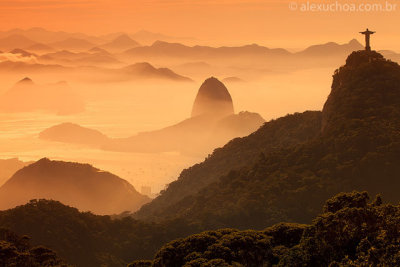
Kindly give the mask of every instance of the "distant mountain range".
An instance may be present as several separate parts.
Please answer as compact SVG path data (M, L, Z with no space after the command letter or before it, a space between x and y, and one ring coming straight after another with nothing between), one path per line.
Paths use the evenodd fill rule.
M41 58L41 61L55 62L51 64L6 61L0 62L0 72L18 74L35 74L48 72L57 73L64 76L80 74L86 77L84 81L103 82L128 81L132 80L141 81L159 80L179 82L192 82L192 79L178 74L167 68L157 68L146 62L132 64L124 67L114 68L109 67L112 61L116 65L121 65L117 61L104 55L92 54L78 54L83 57L75 60L64 59L61 55L58 59L49 57ZM79 66L66 66L59 64L62 62L66 65L73 61L73 65L78 62L82 62ZM89 62L96 62L97 67L85 65ZM73 57L77 56L76 54L68 52L67 54ZM101 65L108 65L106 67Z
M237 52L240 55L245 53L252 54L282 55L291 54L287 50L280 48L272 49L254 44L237 47L221 47L215 48L207 46L190 46L184 45L188 40L195 41L195 38L179 37L174 37L158 33L154 33L146 31L140 31L133 34L128 33L118 32L100 36L93 36L81 33L54 32L46 30L42 28L32 28L27 30L17 29L0 32L0 49L6 51L17 48L25 49L31 47L40 46L37 51L51 48L62 49L71 49L87 50L93 47L100 46L104 46L115 52L119 52L133 48L126 54L131 56L141 52L153 56L167 51L170 57L176 56L193 57L206 57L215 55L222 56L232 55ZM326 56L338 54L341 51L347 53L364 48L357 40L353 39L349 43L341 45L333 42L329 42L325 44L312 45L304 50L293 54L308 56ZM146 45L139 48L141 42ZM326 52L334 52L332 54Z
M0 209L6 209L27 203L30 199L49 199L58 200L69 205L71 205L83 211L91 211L98 214L116 214L137 209L142 205L150 201L148 197L137 192L133 186L126 181L110 173L95 168L87 164L83 164L55 161L44 158L16 172L4 185L0 187Z
M158 33L154 33L147 31L142 30L132 34L128 33L118 32L104 35L100 36L95 36L82 33L71 33L59 31L51 31L41 28L35 27L37 28L25 29L14 29L7 31L0 32L0 39L7 38L10 36L23 36L30 40L29 42L37 43L42 44L47 44L63 42L68 39L72 39L84 41L97 45L101 45L109 43L115 43L115 39L121 36L125 36L138 42L147 44L152 43L158 40L171 41L195 41L195 38L185 37L175 37L162 34ZM18 47L12 47L13 48L25 48L28 46L21 42ZM16 37L10 38L12 39ZM1 43L0 47L2 47Z
M106 51L100 48L96 47L84 52L72 52L68 50L60 50L56 52L48 53L37 57L38 62L45 64L59 64L67 66L95 66L114 67L125 65L120 61L118 60L112 55Z
M170 37L165 35L142 31L135 34L130 34L119 32L96 37L78 33L53 32L38 28L26 30L13 30L6 32L0 32L0 51L4 52L0 56L0 70L18 72L26 76L31 72L66 71L63 67L85 67L84 71L75 70L80 73L89 73L86 81L93 77L92 71L98 68L124 68L142 62L147 62L152 65L162 66L185 77L198 80L206 76L215 75L223 77L239 77L243 81L250 81L261 76L276 72L283 73L305 69L315 68L332 67L342 64L349 53L363 49L363 45L355 39L343 44L331 42L311 46L299 52L291 52L282 48L270 48L255 44L232 47L216 47L196 45L187 45L187 39ZM20 48L25 56L29 53L34 54L31 59L23 58L14 58L10 64L4 54ZM400 62L400 54L392 51L381 51L385 56L394 61ZM101 71L94 76L107 79L108 75ZM129 80L129 78L116 75L116 79ZM158 75L165 76L170 76L160 70ZM175 77L166 77L172 80L185 80ZM156 71L149 68L150 73ZM25 64L15 64L21 62Z
M152 45L139 47L128 50L124 53L124 56L135 58L155 58L153 57L170 58L179 57L193 60L206 59L212 57L238 57L246 55L249 56L259 55L261 54L271 56L286 56L290 54L286 49L272 49L254 44L238 47L220 47L216 48L207 46L189 46L178 43L170 43L162 41L155 41Z
M152 45L139 47L128 50L124 53L126 56L137 57L141 56L156 57L183 57L193 59L197 59L213 57L231 57L260 55L267 56L282 57L291 55L302 56L309 56L330 57L336 55L347 54L364 48L357 40L353 39L349 43L341 45L333 42L312 46L302 51L296 53L292 53L284 49L280 48L271 49L266 47L255 44L236 47L220 47L198 46L189 46L178 43L170 43L162 41L155 41Z

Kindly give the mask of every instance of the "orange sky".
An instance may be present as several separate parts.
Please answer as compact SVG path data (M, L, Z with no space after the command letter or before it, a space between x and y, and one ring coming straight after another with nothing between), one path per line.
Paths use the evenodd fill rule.
M52 30L77 31L95 34L100 34L119 31L134 32L143 29L175 36L190 36L217 44L231 44L258 43L268 46L278 46L292 48L300 48L314 43L331 41L346 42L352 38L363 39L356 33L368 27L378 31L379 35L374 36L373 44L379 49L392 49L400 51L400 30L398 26L400 22L400 0L388 0L389 3L398 4L397 11L393 12L302 12L289 10L289 4L291 0L187 0L0 0L0 29L42 27ZM358 0L354 3L381 3L385 6L386 0ZM320 3L334 3L334 0L317 0L309 2ZM293 0L300 6L308 0ZM346 3L350 1L338 0L339 3Z

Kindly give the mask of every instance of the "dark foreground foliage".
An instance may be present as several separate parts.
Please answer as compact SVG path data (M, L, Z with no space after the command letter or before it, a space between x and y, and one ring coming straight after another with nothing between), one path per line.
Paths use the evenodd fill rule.
M238 266L395 266L400 266L400 206L383 205L379 196L370 204L367 192L354 192L352 193L341 193L326 202L323 213L314 219L310 225L280 223L261 231L248 230L242 231L231 229L225 229L205 232L174 241L164 245L152 261L131 262L130 267L139 266Z
M176 238L186 236L197 231L179 221L173 221L164 225L141 222L128 217L121 219L113 219L109 216L101 216L92 214L88 212L80 212L76 209L51 200L33 200L28 204L4 211L0 211L0 226L9 229L18 234L31 236L34 245L44 245L54 250L69 263L82 267L113 266L124 266L133 260L153 258L155 252L165 243Z
M49 249L42 246L37 246L33 247L30 245L29 238L26 236L21 237L10 231L6 229L0 229L0 266L5 267L67 267L67 265L57 256L55 252Z

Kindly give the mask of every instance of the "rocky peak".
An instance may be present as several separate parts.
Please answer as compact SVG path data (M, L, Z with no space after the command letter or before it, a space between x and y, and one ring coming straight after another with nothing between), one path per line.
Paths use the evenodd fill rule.
M234 114L233 102L230 94L224 84L217 79L213 77L211 77L204 82L201 86L196 97L193 107L192 112L192 117L203 115L210 115L218 117L223 116Z

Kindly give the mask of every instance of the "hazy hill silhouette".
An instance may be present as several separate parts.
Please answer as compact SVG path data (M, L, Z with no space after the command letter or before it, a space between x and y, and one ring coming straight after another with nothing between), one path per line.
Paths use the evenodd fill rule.
M144 30L141 30L137 32L131 35L130 35L133 39L146 44L154 43L155 41L160 40L169 42L184 41L189 41L191 42L196 41L195 38L191 37L181 37L171 36L160 33L156 33Z
M23 49L25 48L33 45L37 43L33 41L26 37L22 35L18 35L14 34L16 35L10 35L6 37L0 39L0 49L6 50L7 51L18 48Z
M343 44L339 44L332 42L324 44L311 46L302 51L295 53L291 53L284 49L280 48L273 49L255 44L236 47L221 47L199 46L189 46L178 43L170 43L162 41L156 41L150 46L144 46L131 49L126 51L124 55L132 57L146 58L161 57L178 57L194 59L221 58L250 56L254 57L261 56L260 60L268 56L270 56L287 60L296 60L296 58L300 56L313 57L321 57L323 58L341 55L345 56L354 51L362 49L364 48L357 40L353 39L349 43Z
M85 128L76 124L70 123L64 123L49 128L43 131L39 134L39 138L46 140L48 140L67 143L82 144L98 147L99 148L109 140L107 136L96 130Z
M126 181L110 173L95 168L90 165L58 161L54 161L44 158L16 172L4 185L0 187L0 209L7 209L24 204L32 199L54 199L78 208L83 211L91 211L98 214L114 214L137 209L143 204L151 200L146 196L142 195L136 191L134 187Z
M378 52L381 53L384 57L389 59L398 63L400 63L400 54L393 51L387 50L383 50Z
M133 78L154 79L166 79L176 81L187 82L191 82L191 79L180 75L167 68L157 68L146 62L142 62L140 63L136 63L116 70L116 74L118 74L124 77L129 79Z
M217 79L213 77L211 77L204 82L201 86L196 97L195 101L193 105L192 113L192 117L201 115L205 115L217 117L223 117L229 115L234 114L234 110L233 103L232 99L227 89L224 84Z
M74 71L68 67L60 65L61 64L48 64L32 63L21 61L11 61L7 60L7 61L0 62L0 72L16 74L19 74L23 75L28 73L31 74L35 73L54 72L63 72Z
M304 50L297 53L297 55L303 56L322 57L343 55L347 55L352 52L355 51L361 50L365 47L362 44L355 39L354 39L349 42L350 43L344 44L340 44L333 42L329 42L325 44L315 45L309 47Z
M97 37L79 33L54 32L39 28L34 28L26 30L16 29L5 32L0 32L0 39L6 48L0 48L6 51L16 48L20 48L37 53L45 53L48 48L42 46L49 46L58 50L66 49L74 51L83 51L104 45L110 45L110 52L122 52L125 48L129 50L121 54L114 55L118 61L130 60L151 62L158 64L164 64L167 58L172 65L182 65L183 61L207 61L207 63L223 63L227 66L250 66L254 68L266 70L272 67L281 70L291 70L322 66L335 66L343 61L348 53L364 48L358 41L352 40L346 44L339 44L332 42L312 46L297 53L291 53L281 48L272 49L255 44L232 47L188 46L181 43L186 42L193 43L193 38L179 38L143 31L133 34L128 34L121 32L109 34ZM134 40L148 44L152 41L152 45L138 46ZM203 72L203 76L212 73L216 73L215 68L213 72ZM398 58L394 53L387 58ZM38 49L27 49L36 45ZM129 49L131 45L136 47ZM96 60L91 63L95 64ZM185 72L189 75L193 74ZM224 75L224 73L217 74Z
M166 57L177 57L194 59L200 59L216 57L236 57L245 55L249 55L253 56L261 54L272 56L272 55L281 56L286 56L290 54L289 52L283 49L272 49L254 44L237 47L217 47L217 48L206 46L188 46L178 43L170 43L162 41L156 41L150 46L144 46L130 49L123 53L124 55L130 57L143 58Z
M51 60L49 59L68 60L75 60L90 55L90 53L84 52L73 52L66 50L61 50L54 52L45 54L40 57L39 59L46 59Z
M231 77L227 77L222 80L225 83L241 83L245 82L244 80L238 77L233 76Z
M86 40L93 43L98 43L105 41L101 38L100 38L82 33L71 33L60 31L51 31L43 28L37 27L27 29L14 29L7 31L0 32L0 39L12 35L21 35L26 37L37 43L41 43L46 44L62 41L68 38L74 38Z
M16 158L11 158L13 159L0 159L0 187L7 180L17 171L27 165L31 163L32 162L23 162Z
M93 53L101 53L109 55L111 54L106 50L103 48L98 47L94 47L89 50L88 51L88 52Z
M140 209L136 215L140 217L161 220L168 218L184 218L207 229L219 227L259 228L281 221L307 222L319 212L319 207L327 197L342 191L357 190L367 190L373 194L382 193L388 201L396 202L400 200L397 192L400 187L398 176L400 169L398 164L400 136L400 66L384 58L376 52L358 51L351 54L347 59L346 64L335 72L332 85L332 91L321 113L312 120L303 120L311 114L295 115L300 120L289 122L291 116L268 123L254 134L244 138L234 140L221 149L217 150L204 162L183 171L179 179L171 184L160 196ZM267 128L278 134L275 140L279 145L270 146L258 139ZM288 131L280 131L279 122L288 122L286 126L296 130L296 139L286 139ZM261 154L257 159L249 160L246 151L256 151ZM291 142L285 145L284 140Z
M36 53L42 53L40 54L46 53L53 52L55 49L47 45L41 43L38 43L34 44L25 48L28 51Z
M159 63L167 61L179 71L186 73L192 76L196 74L196 70L202 74L215 73L226 76L229 70L229 75L243 75L243 69L252 70L251 74L254 75L257 71L265 75L266 72L271 70L287 72L302 69L329 67L334 67L344 62L348 54L364 47L356 40L352 40L348 43L344 44L339 44L332 42L318 45L314 45L302 51L293 53L281 48L270 48L255 44L232 47L190 46L179 43L170 43L162 41L157 41L150 45L130 49L119 55L120 59L125 58L138 61L149 61ZM179 66L188 61L199 62L205 62L213 66L213 72L209 72L204 66L195 68L194 66L186 70Z
M65 83L57 83L45 85L37 85L30 78L25 78L20 81L13 87L0 96L0 110L3 112L20 112L39 111L54 112L63 115L81 112L84 110L84 103L76 93Z
M129 49L140 46L140 44L125 34L119 36L110 42L102 45L99 47L112 52L122 52Z
M71 37L64 40L47 44L50 46L60 50L67 50L80 51L84 51L96 46L95 44L83 39L75 38Z
M44 54L38 58L39 62L46 64L59 64L69 66L104 66L112 66L116 65L117 66L121 65L121 62L119 61L109 53L103 50L96 50L90 49L89 51L81 52L72 52L67 50L63 50L51 53Z

